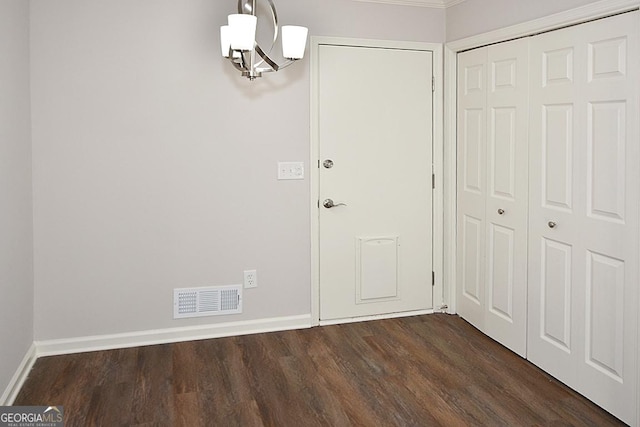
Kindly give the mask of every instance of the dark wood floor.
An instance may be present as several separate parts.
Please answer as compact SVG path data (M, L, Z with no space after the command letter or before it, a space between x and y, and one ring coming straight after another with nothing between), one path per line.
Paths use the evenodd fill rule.
M14 405L64 405L65 426L317 426L611 426L623 424L609 414L477 331L458 316L431 315L264 334L42 358L38 360Z

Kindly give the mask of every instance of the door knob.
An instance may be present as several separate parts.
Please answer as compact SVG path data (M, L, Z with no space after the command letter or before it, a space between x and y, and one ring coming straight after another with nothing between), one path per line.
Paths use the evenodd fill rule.
M553 229L554 228L557 226L557 223L553 221L549 221L548 223L548 227Z
M503 209L498 209L498 211L497 211L499 215L503 215L505 212L505 210Z
M332 160L331 159L327 159L323 161L323 166L328 169L332 168L334 164Z
M338 206L346 206L346 204L344 203L333 203L335 202L331 199L325 199L323 202L323 206L328 209Z

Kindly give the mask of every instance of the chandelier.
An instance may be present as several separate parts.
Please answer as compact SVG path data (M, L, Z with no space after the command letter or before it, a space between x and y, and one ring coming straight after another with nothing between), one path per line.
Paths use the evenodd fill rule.
M220 28L222 56L229 59L235 68L252 81L261 76L265 72L273 72L282 69L303 58L306 45L308 31L307 27L293 26L283 26L281 35L282 43L282 55L286 61L282 65L278 65L270 56L278 38L279 29L276 9L272 0L267 0L271 16L271 23L274 29L273 38L270 48L265 51L256 41L257 17L256 0L238 0L238 14L228 15L228 24Z

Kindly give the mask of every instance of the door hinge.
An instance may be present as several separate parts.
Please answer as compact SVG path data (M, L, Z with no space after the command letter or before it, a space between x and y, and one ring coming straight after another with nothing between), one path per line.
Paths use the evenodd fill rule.
M320 168L320 160L318 159L317 163L317 167Z
M435 273L436 272L432 271L432 286L435 286Z
M435 78L436 77L432 76L432 92L435 92Z

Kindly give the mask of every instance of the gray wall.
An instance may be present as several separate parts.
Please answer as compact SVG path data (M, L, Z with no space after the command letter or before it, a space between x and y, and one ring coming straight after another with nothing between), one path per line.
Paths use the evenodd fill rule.
M0 0L0 288L0 395L4 391L33 341L32 209L31 204L31 162L29 98L29 3L22 0Z
M309 171L310 57L282 72L252 83L240 77L220 56L218 29L237 3L233 0L108 0L32 0L31 40L35 254L35 332L37 341L304 314L310 313L310 193L308 175L304 181L276 181L277 161L302 160ZM277 0L281 22L308 25L311 35L444 42L444 10L333 0ZM241 283L243 269L258 269L259 288L245 291L244 315L172 320L172 288Z
M568 10L595 2L595 0L541 0L537 1L525 0L467 0L447 9L446 16L446 41L452 41L517 24Z

